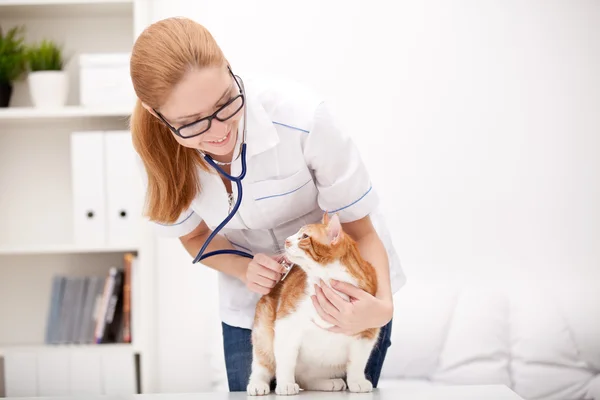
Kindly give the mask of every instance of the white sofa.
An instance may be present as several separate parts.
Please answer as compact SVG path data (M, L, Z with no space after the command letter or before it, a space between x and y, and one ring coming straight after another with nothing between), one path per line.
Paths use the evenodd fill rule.
M505 384L525 399L553 400L558 399L589 399L600 400L600 283L596 282L508 282L457 284L437 284L430 282L414 282L410 280L396 296L392 341L382 373L379 387L406 385L467 384Z

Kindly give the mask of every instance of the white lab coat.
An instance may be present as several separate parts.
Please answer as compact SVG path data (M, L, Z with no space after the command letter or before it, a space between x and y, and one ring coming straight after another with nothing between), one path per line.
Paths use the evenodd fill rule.
M392 289L395 293L406 281L383 217L378 211L378 198L359 153L349 136L341 132L322 98L294 82L244 80L246 93L247 119L247 173L243 181L242 203L237 213L220 233L226 236L235 247L253 254L260 252L270 254L281 252L284 240L306 224L320 221L324 210L338 213L341 222L353 221L369 215L388 252ZM203 219L211 229L216 228L227 216L229 209L228 195L219 174L198 169L202 191L173 225L154 224L159 235L177 237L190 233ZM251 329L255 305L260 296L249 291L242 282L225 274L219 273L220 313L223 323ZM232 166L232 176L239 176L242 160L238 159ZM232 184L234 199L237 199L236 185Z

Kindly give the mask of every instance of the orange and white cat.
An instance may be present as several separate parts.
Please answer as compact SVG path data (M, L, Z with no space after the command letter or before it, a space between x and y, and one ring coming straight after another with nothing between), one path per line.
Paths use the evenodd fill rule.
M331 325L320 318L310 298L315 294L315 286L323 282L329 286L330 279L351 283L373 295L377 293L377 280L375 268L360 256L356 242L343 232L337 213L330 220L326 212L321 222L304 226L296 234L289 237L285 243L285 258L295 265L284 280L278 283L272 291L260 299L257 305L252 334L253 352L252 369L247 390L248 395L267 395L270 391L270 383L274 377L277 383L275 392L279 395L294 395L303 390L368 392L372 390L372 383L366 379L364 371L372 350L376 343L380 328L369 329L353 336L327 331ZM336 292L346 299L346 295Z

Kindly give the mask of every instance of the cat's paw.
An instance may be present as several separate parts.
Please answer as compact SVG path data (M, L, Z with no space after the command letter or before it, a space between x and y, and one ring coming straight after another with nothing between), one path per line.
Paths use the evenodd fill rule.
M371 392L373 389L372 383L365 379L360 380L348 381L348 389L352 392L358 393L362 393Z
M299 385L296 383L279 383L276 385L276 389L275 391L277 395L295 395L299 393Z
M250 382L247 387L247 394L251 396L259 396L266 395L270 393L270 386L268 383L260 381L253 381L255 382Z
M342 391L346 390L346 382L342 379L322 379L318 380L314 380L307 383L305 389L313 391L329 391L333 392L338 391Z

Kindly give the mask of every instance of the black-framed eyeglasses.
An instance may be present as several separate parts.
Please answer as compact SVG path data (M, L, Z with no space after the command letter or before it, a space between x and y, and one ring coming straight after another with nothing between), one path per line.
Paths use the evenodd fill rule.
M187 139L203 134L211 128L212 120L215 119L221 122L224 122L231 118L241 110L245 103L245 94L236 76L234 75L229 66L227 67L231 75L238 86L239 94L230 99L229 101L218 109L211 115L200 119L177 128L168 123L164 117L157 110L153 109L154 111L167 127L175 134L182 138Z

